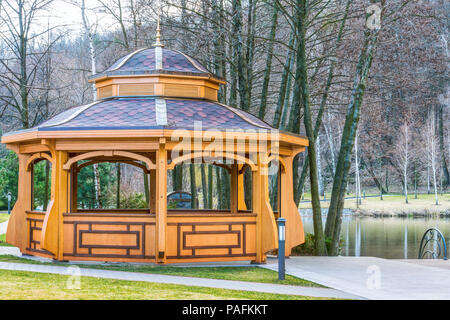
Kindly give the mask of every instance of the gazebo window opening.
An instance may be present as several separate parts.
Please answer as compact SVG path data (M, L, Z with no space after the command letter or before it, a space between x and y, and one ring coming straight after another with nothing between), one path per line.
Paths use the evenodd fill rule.
M168 210L190 210L194 209L201 210L211 210L230 211L230 175L226 169L214 164L208 164L182 163L176 165L173 170L168 170L168 194L167 198L168 204Z
M46 211L51 198L51 162L46 159L39 159L32 164L32 198L31 211Z
M94 164L85 166L78 172L77 183L77 209L148 209L149 200L148 199L148 187L146 191L144 180L149 181L144 176L146 175L143 170L127 163L110 161L102 162L96 164L98 169L98 179L95 175ZM80 160L79 164L86 162Z

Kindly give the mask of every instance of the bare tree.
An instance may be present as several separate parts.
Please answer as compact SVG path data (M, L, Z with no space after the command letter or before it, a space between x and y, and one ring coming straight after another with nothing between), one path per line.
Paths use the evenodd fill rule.
M410 125L407 119L399 129L397 137L393 150L393 161L400 169L403 175L403 190L405 198L405 203L408 203L408 170L411 159L410 148L410 136L411 134Z

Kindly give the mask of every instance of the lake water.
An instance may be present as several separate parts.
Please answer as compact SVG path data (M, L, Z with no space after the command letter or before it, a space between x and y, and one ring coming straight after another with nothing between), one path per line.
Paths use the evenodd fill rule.
M450 218L411 218L389 217L359 217L352 215L345 215L343 218L341 237L344 241L341 253L342 256L372 256L391 259L417 259L421 240L423 235L428 228L437 227L443 234L446 240L448 248L450 240ZM304 224L305 232L309 233L313 233L313 222L311 216L303 216L302 219Z

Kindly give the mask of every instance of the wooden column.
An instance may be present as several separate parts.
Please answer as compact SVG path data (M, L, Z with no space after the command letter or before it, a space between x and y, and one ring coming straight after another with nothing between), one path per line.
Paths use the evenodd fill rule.
M67 162L68 158L67 152L63 151L57 151L57 162L58 174L57 179L59 180L58 185L58 189L57 193L58 203L58 247L57 260L63 260L64 231L63 220L63 213L69 212L69 190L68 186L69 178L69 172L63 169L63 165Z
M264 259L262 249L262 228L261 197L261 181L260 166L258 166L258 171L252 171L252 209L253 213L257 215L256 228L256 256L255 263L263 263Z
M26 154L18 154L19 166L18 189L18 196L15 204L11 212L6 235L6 242L19 248L21 252L24 252L27 246L28 238L26 215L26 210L31 210L32 201L31 194L32 185L31 176L32 178L31 171L26 171L26 165L30 156Z
M167 217L167 152L165 148L165 139L161 138L160 141L159 148L156 154L156 221L156 261L159 263L165 263L166 259L166 239Z
M266 253L277 248L278 247L277 238L277 228L274 215L270 203L269 194L268 171L268 164L264 162L264 158L258 158L258 170L253 172L253 197L252 201L253 205L253 210L257 215L257 240L256 238L257 255L255 263L264 263L266 259Z
M230 173L231 177L230 182L231 180L230 187L230 193L231 191L230 198L230 210L232 214L236 214L238 211L238 199L239 195L238 184L238 164L232 164L231 167L231 171Z
M68 161L68 153L64 151L55 151L51 153L56 155L54 161L52 161L52 199L46 213L43 224L41 235L41 248L45 249L54 254L56 260L63 260L63 213L68 212L69 210L69 189L68 185L69 181L69 171L63 169L64 164Z
M292 248L304 242L304 232L301 218L294 200L293 184L293 162L294 156L284 157L285 169L283 172L281 169L281 179L280 188L283 190L280 194L281 211L280 212L281 216L286 219L286 243L285 247L286 249L285 253L288 257L291 253Z
M237 187L238 189L237 193L238 201L238 210L243 210L243 211L247 210L247 207L245 201L245 194L244 189L245 191L244 184L244 172L240 173L239 173L242 169L245 166L243 165L238 165Z

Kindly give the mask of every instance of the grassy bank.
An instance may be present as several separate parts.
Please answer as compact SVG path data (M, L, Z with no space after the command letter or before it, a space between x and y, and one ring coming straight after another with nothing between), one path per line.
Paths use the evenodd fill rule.
M355 210L358 213L364 215L372 215L381 214L385 215L416 214L422 215L445 214L450 214L450 194L446 194L438 195L439 205L435 205L435 199L434 194L420 194L415 198L414 194L408 196L408 205L405 201L404 195L394 194L383 195L383 200L381 200L379 196L362 199L362 202L357 209L356 199L349 199L345 200L344 208ZM311 208L311 202L302 202L300 205L300 209L307 209ZM329 204L329 201L321 201L321 208L328 208ZM326 199L330 200L330 195L326 194ZM308 195L305 195L305 201L308 201Z
M102 279L90 277L80 277L79 286L69 276L29 272L0 270L0 285L2 292L0 299L19 300L66 300L83 299L106 300L120 299L135 300L170 300L181 299L186 300L206 299L210 300L215 299L288 300L301 300L318 299L312 297L251 292L179 285L107 279Z
M286 274L286 279L283 281L278 280L278 273L274 271L257 267L186 267L164 266L149 264L150 265L139 264L133 265L129 264L117 265L108 265L76 264L82 268L88 268L108 270L134 272L180 276L204 278L242 281L281 284L302 286L315 287L324 287L318 284ZM46 262L35 261L9 255L0 255L0 262L9 262L68 266L68 263Z

